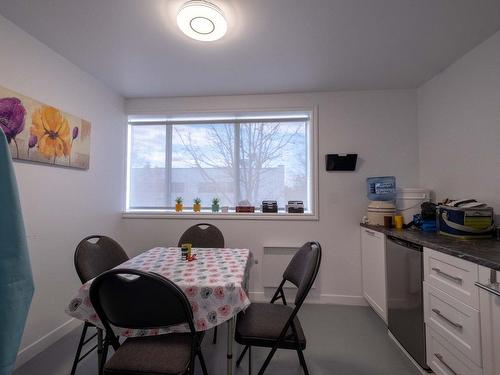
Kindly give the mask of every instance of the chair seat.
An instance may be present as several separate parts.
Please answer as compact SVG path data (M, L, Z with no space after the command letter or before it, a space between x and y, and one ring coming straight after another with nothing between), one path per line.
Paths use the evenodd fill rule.
M293 310L291 307L279 304L261 303L252 303L246 310L238 314L235 333L235 340L240 344L254 346L273 347L287 321ZM286 349L297 349L297 344L291 327L290 327L283 341L280 343L279 348ZM294 317L294 324L297 331L298 340L300 348L304 350L306 346L306 339L302 328L299 319Z
M162 335L142 337L128 338L118 349L112 357L108 360L104 366L104 373L114 375L123 374L132 375L132 374L149 375L183 374L187 372L191 356L191 347L192 339L190 334L176 333Z

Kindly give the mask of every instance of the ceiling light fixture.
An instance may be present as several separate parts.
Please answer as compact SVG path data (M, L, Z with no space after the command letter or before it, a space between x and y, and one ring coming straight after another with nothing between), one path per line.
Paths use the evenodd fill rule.
M191 38L201 41L214 41L223 37L227 30L227 22L221 9L209 2L202 0L192 0L184 4L179 11L177 17L177 23L182 32Z

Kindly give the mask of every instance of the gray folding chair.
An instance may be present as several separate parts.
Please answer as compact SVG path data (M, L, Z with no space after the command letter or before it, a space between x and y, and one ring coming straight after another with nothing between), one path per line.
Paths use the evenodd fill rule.
M129 258L123 249L116 241L109 237L101 235L92 235L83 239L77 246L74 256L74 263L78 276L83 284L104 272L111 269L128 260ZM82 331L72 367L71 371L71 375L75 374L78 363L86 357L92 352L97 349L98 358L99 374L102 374L102 366L105 359L102 355L104 348L103 330L88 322L85 322ZM88 350L85 354L81 355L84 346L96 337L97 335L97 344ZM86 339L87 332L89 328L95 328L97 332Z
M251 346L268 347L272 349L257 374L262 375L269 364L277 349L285 349L296 350L301 365L305 374L309 375L303 352L306 347L306 339L297 315L317 276L321 262L321 245L317 242L306 242L294 256L283 274L283 278L270 303L253 303L244 311L238 314L235 333L235 340L245 347L235 365L239 366L247 351L249 355L249 374L251 375ZM293 308L287 305L283 287L287 280L297 287L297 291ZM274 304L280 298L283 304Z
M204 375L208 375L201 349L203 334L195 332L191 305L183 292L175 283L155 273L129 269L113 269L102 274L93 281L90 290L90 299L106 331L106 338L116 351L104 365L104 375L173 375L194 374L195 358L199 358ZM185 325L189 332L127 338L121 345L111 326L142 330L164 328L179 325Z
M223 248L225 245L224 237L221 231L215 226L211 224L205 223L199 223L188 228L182 235L179 240L178 244L179 248L183 243L191 243L193 247L216 248Z

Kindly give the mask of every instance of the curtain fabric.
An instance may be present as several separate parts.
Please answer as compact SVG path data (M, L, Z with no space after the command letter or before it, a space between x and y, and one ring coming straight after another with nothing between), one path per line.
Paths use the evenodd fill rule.
M34 288L25 232L16 181L6 136L0 128L0 375L10 375L13 369L23 332L30 304L33 296Z

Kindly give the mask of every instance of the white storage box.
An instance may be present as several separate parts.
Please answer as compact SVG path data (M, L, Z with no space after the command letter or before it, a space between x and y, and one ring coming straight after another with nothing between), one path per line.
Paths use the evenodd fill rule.
M415 188L403 188L397 189L396 200L396 207L398 212L403 216L405 225L409 223L413 220L413 216L421 212L421 207L420 207L422 203L431 200L430 191L429 189Z

